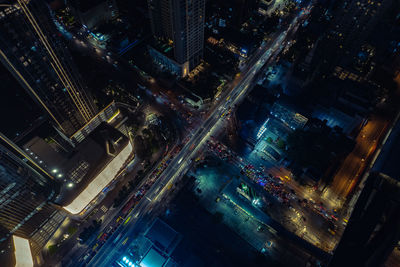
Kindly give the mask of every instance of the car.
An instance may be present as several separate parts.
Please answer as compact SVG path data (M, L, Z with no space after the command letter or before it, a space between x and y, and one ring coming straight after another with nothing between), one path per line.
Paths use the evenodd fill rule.
M113 229L112 225L111 227L110 225L106 231L107 234L109 234Z
M328 232L333 235L337 234L336 233L334 230L330 229L328 229Z

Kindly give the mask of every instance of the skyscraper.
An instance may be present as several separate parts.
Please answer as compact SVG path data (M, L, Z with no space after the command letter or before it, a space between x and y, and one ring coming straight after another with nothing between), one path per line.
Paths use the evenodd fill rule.
M344 266L361 266L368 267L381 266L390 254L400 238L400 185L398 180L382 173L371 172L366 180L364 188L357 201L347 226L330 262L329 267Z
M154 37L160 39L166 39L172 41L174 49L174 58L177 63L181 65L181 75L185 76L200 63L203 56L204 38L205 0L148 0L149 9L152 29Z
M57 185L48 174L44 171L36 164L20 149L3 135L0 132L0 247L3 248L11 236L15 235L23 238L30 239L36 234L37 230L45 224L57 211L50 203L55 197L57 193ZM43 246L46 240L43 240L41 244L37 244L40 240L31 240L33 244L34 250L36 245Z
M31 96L46 112L60 131L69 138L92 119L96 114L97 110L91 98L86 91L72 62L69 53L58 34L52 19L52 15L46 3L41 0L20 0L12 1L0 0L0 60Z

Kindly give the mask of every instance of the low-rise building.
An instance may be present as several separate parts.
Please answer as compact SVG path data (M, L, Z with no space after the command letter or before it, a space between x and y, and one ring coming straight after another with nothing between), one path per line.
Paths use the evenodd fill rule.
M118 16L118 11L117 6L115 0L67 0L74 14L80 23L90 29L94 28L102 23L112 20Z

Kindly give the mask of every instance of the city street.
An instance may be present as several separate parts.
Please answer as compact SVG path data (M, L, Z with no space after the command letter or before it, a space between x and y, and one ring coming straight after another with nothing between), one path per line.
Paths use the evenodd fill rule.
M262 206L266 207L267 214L278 224L279 230L283 227L288 231L293 233L319 248L327 252L331 253L339 241L341 234L340 227L336 227L336 232L333 236L328 229L334 224L331 213L326 209L321 208L321 202L312 199L309 193L305 198L304 193L307 190L303 187L293 185L297 184L288 176L282 176L282 171L276 172L276 168L267 169L250 164L248 160L239 157L235 154L230 152L228 148L220 144L217 145L213 142L209 142L210 151L220 158L224 158L228 161L231 168L241 170L241 179L248 182L259 194L259 198L263 200ZM262 219L266 216L261 216L260 220L270 225L270 219ZM243 202L241 205L249 206L248 210L253 210L249 203ZM233 192L230 197L237 198ZM271 175L270 170L276 175ZM254 210L255 214L260 212ZM240 173L238 170L236 176Z
M243 266L294 267L400 266L400 172L397 163L400 150L400 0L240 0L236 1L174 0L146 0L140 1L106 0L87 1L35 0L0 1L0 71L3 121L0 133L0 267L22 266L89 267L228 267Z
M304 13L302 11L289 25L287 29L282 31L275 40L265 47L260 48L261 52L260 56L253 65L249 65L247 72L243 72L240 76L240 80L237 85L230 90L227 97L225 97L217 104L207 120L196 131L178 154L170 163L160 178L155 183L136 207L130 213L131 220L113 235L116 235L119 231L122 241L130 237L135 230L135 225L139 225L140 218L151 211L155 205L163 199L164 195L175 182L190 168L192 160L203 148L208 138L221 130L229 109L231 109L242 100L253 86L254 78L267 62L275 57L283 49L287 39L292 37L293 31L302 21ZM119 250L125 245L120 242L114 244L108 241L90 262L88 266L110 266Z
M212 166L201 167L202 163L191 175L196 176L196 187L194 191L199 197L201 205L212 214L218 212L223 214L223 222L238 234L259 252L266 248L268 256L277 259L282 262L286 262L287 266L292 266L297 259L293 256L303 253L310 253L308 249L317 254L329 255L316 249L313 249L294 234L302 235L304 227L312 228L312 222L305 222L295 213L294 213L271 196L267 196L260 188L252 187L258 193L265 210L269 210L267 214L242 195L237 192L237 188L240 182L244 181L250 184L251 182L239 174L240 169L239 166L211 157L208 162L213 162ZM269 241L273 242L273 250L267 245ZM287 246L289 244L293 244L289 249L279 249ZM263 201L267 198L271 208ZM285 254L290 255L290 259L285 259ZM301 213L301 208L296 206ZM303 259L308 257L300 257Z
M369 163L383 135L387 130L389 124L389 120L378 115L373 115L362 129L356 140L356 145L353 151L348 155L335 176L332 183L322 195L323 198L336 204L336 208L340 207L343 203L344 200L349 194L360 179L363 174L366 167Z

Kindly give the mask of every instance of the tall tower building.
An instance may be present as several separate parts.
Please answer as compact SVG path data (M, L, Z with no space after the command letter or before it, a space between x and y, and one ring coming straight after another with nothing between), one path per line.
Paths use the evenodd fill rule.
M96 114L97 110L91 98L86 91L72 62L71 57L57 32L54 24L52 14L44 0L0 0L0 60L31 96L46 112L59 130L69 138L91 120Z
M200 63L203 56L204 38L205 4L205 0L148 0L149 9L152 29L154 37L158 39L166 39L172 42L174 50L174 60L182 67L181 75L185 76Z
M57 193L57 186L50 176L36 164L19 148L4 136L0 132L0 248L5 250L5 246L13 235L30 240L32 248L36 253L44 244L49 235L43 236L43 232L52 232L47 228L41 233L37 233L39 229L57 213L57 210L52 206L51 202L55 197Z
M329 264L330 267L349 266L360 266L367 267L382 266L399 241L400 237L400 184L397 178L393 178L383 173L371 172L366 180L365 185L356 203L348 224ZM398 147L394 151L399 152Z

